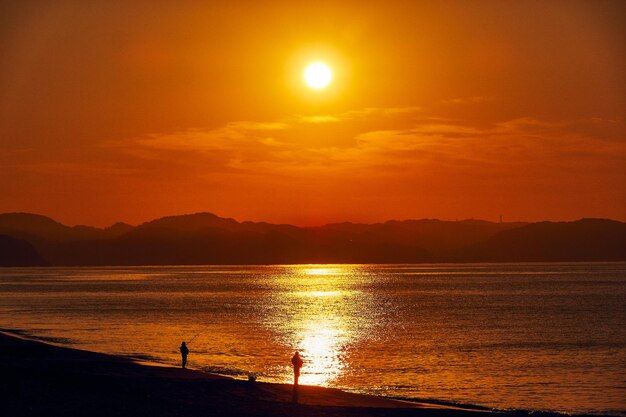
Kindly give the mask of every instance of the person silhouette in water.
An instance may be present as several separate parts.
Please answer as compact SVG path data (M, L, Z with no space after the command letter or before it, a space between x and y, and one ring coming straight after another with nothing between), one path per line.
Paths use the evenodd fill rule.
M298 385L299 378L300 374L300 370L303 365L303 361L301 357L300 356L298 351L297 350L291 359L291 360L294 370L294 386L297 387Z
M182 368L184 369L186 368L187 358L189 351L189 350L186 345L186 343L187 342L183 341L180 347L180 351L182 358Z

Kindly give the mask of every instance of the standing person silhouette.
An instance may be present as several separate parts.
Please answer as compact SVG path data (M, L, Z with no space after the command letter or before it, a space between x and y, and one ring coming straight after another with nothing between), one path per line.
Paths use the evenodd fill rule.
M182 358L182 368L184 369L186 368L187 358L189 351L189 350L186 345L186 343L187 342L183 341L180 347L180 351Z
M297 350L291 359L291 360L294 370L294 387L297 387L298 385L299 378L300 374L300 370L303 365L303 361L301 357L300 356L298 351Z

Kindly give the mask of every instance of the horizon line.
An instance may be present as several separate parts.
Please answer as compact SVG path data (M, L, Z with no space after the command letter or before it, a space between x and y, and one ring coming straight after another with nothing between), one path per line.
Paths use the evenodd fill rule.
M178 217L201 215L211 215L224 220L231 220L240 224L245 223L264 223L277 226L282 225L291 226L299 228L317 228L339 224L368 225L384 224L391 222L421 221L460 222L468 222L472 221L496 224L528 224L549 222L552 223L569 223L588 219L607 220L622 223L626 221L605 217L584 216L572 219L563 219L527 220L519 220L503 221L502 216L499 221L495 221L479 218L467 217L469 218L443 219L434 217L408 218L401 219L395 218L370 222L364 222L344 220L312 225L305 225L293 223L281 222L273 222L262 220L239 220L233 217L224 217L213 212L207 211L202 211L190 213L174 214L168 214L157 217L135 224L119 220L112 223L107 226L97 226L81 223L64 223L49 215L39 213L24 211L12 211L0 213L0 216L7 215L32 215L46 218L67 227L88 227L98 229L107 229L119 224L127 225L133 227L137 227L160 219Z

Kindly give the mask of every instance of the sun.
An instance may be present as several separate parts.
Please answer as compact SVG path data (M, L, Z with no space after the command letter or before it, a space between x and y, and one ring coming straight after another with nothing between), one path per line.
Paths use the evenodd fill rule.
M330 67L324 63L320 62L315 62L308 65L305 70L304 75L304 80L308 86L314 89L323 89L327 87L332 80L332 71Z

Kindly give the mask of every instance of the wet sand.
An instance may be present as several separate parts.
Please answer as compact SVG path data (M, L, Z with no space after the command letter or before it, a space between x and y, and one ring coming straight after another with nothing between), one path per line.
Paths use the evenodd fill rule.
M26 339L0 332L0 416L153 416L410 416L463 417L528 415L523 412L496 412L475 408L465 408L406 401L349 393L336 389L300 385L296 397L292 385L258 382L253 383L198 371L140 363L126 358L56 346Z

